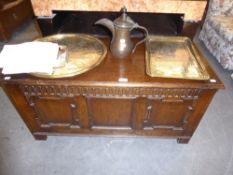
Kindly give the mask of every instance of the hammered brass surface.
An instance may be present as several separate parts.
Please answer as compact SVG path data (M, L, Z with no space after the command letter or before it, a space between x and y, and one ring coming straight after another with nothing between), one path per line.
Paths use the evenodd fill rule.
M81 34L56 34L58 35L54 35L38 39L36 40L38 41L42 41L58 43L59 45L66 46L67 54L68 54L65 65L61 67L56 67L53 72L52 75L42 74L44 73L33 73L34 76L46 78L58 78L69 77L77 75L88 71L92 69L101 63L105 57L107 52L107 49L103 42L96 38L89 35Z
M146 43L146 72L149 76L153 77L176 78L188 79L201 80L208 80L209 76L206 70L204 65L199 57L199 55L193 45L191 40L189 38L185 37L160 36L155 36L151 35Z

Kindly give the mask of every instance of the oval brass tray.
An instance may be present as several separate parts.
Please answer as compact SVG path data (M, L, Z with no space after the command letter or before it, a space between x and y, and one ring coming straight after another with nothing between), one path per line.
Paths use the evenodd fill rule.
M57 43L62 46L67 48L66 49L67 55L66 61L64 65L60 67L56 67L51 75L40 73L33 73L32 75L39 77L48 78L61 78L74 76L88 71L92 69L98 65L102 62L106 55L107 51L106 47L103 42L96 38L89 35L81 34L55 34L57 35L52 35L50 36L37 39L36 41L41 41Z

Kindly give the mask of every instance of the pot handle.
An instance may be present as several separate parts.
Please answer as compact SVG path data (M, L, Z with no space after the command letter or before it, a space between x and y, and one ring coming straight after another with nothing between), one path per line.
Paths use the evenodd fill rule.
M141 44L147 40L149 33L148 35L148 30L144 27L139 25L136 23L132 29L132 30L135 29L140 29L144 31L145 33L145 37L141 40L136 43L132 51L133 54L135 50L138 45Z

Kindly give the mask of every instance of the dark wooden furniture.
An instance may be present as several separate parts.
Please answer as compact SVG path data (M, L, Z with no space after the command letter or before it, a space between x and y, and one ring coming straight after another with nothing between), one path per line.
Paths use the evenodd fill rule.
M105 28L98 25L93 25L96 21L102 18L107 18L113 21L114 20L121 15L121 12L108 12L74 11L53 11L54 15L53 17L49 17L45 18L38 17L37 20L43 36L45 36L57 33L82 33L94 35L105 36L111 36L111 33ZM184 14L177 14L155 13L146 13L126 12L134 21L147 28L150 34L163 35L181 35L183 26L183 20ZM132 30L132 36L136 37L140 37L143 33L136 30Z
M97 67L90 71L74 77L59 79L49 79L37 78L26 74L16 75L9 77L5 77L1 74L1 85L7 95L36 139L41 140L46 140L48 135L81 134L123 136L152 136L176 138L179 143L187 143L193 134L212 99L217 90L223 88L223 85L211 68L201 55L211 79L207 81L201 81L163 78L152 78L145 74L145 65L144 46L140 44L135 53L126 59L113 59L109 51L106 59ZM107 45L110 43L105 41Z
M46 36L57 33L83 33L102 36L111 36L108 30L104 28L93 24L98 20L102 18L107 18L113 20L120 16L120 12L102 12L80 11L60 11L56 10L58 11L53 11L54 15L53 17L37 17L37 21L39 25L42 35ZM183 21L184 14L180 14L176 13L177 14L161 13L144 13L128 12L129 15L134 21L147 28L150 34L159 35L167 35L186 36L192 39L195 35L198 29L202 23L202 21ZM141 33L133 30L133 36L137 37ZM203 18L204 21L205 14Z
M16 29L25 23L25 22L30 20L33 16L33 12L30 0L1 0L0 5L0 41L5 41L9 40L11 36L15 31Z

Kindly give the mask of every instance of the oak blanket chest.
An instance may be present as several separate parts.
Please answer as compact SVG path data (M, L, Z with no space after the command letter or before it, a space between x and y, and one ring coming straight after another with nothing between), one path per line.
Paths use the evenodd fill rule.
M212 99L214 95L223 85L214 72L199 52L211 80L200 81L192 80L161 78L153 78L145 74L145 49L142 44L129 58L120 60L112 58L110 51L102 63L97 67L90 71L80 75L68 78L54 79L38 78L28 74L23 74L8 76L1 75L1 86L15 107L35 138L39 140L46 140L48 135L65 135L69 134L73 135L77 134L127 136L154 136L174 138L180 143L187 143L193 134ZM108 41L104 41L108 45Z

